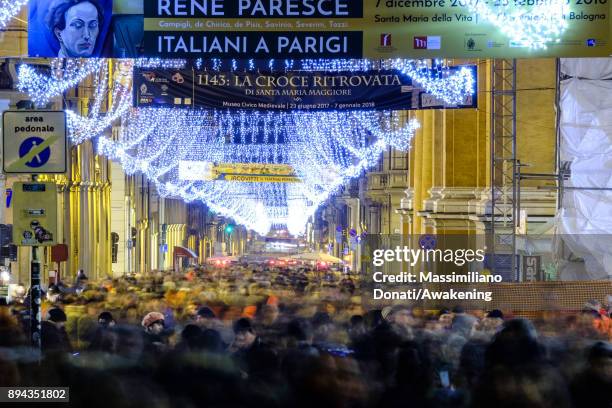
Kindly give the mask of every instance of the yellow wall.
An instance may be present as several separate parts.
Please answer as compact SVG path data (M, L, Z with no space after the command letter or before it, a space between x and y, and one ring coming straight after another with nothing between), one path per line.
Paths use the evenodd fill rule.
M554 59L532 59L530 60L519 60L517 68L517 157L522 163L530 166L522 171L533 173L555 173L555 150L556 138L554 105L556 82L556 64ZM539 181L526 181L521 184L527 186L537 185Z
M459 214L454 218L446 214L443 219L435 214L423 214L425 207L424 200L432 199L431 188L444 191L447 197L455 191L467 197L468 191L473 191L473 200L477 200L479 189L487 188L490 183L490 115L491 65L489 60L479 60L478 65L478 109L470 109L415 112L422 128L416 133L410 156L410 176L411 186L414 190L413 229L414 234L438 232L472 233L474 225L465 214ZM517 61L517 158L523 163L532 165L525 172L552 173L555 169L555 93L556 63L554 59L532 59ZM527 187L535 183L523 182L522 186Z

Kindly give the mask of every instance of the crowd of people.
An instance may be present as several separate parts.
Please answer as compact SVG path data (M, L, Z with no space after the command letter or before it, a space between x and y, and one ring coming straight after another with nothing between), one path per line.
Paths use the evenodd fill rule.
M163 273L90 282L82 272L73 286L53 285L45 290L41 333L42 355L31 347L30 332L29 299L0 307L0 385L5 386L68 386L73 406L138 407L497 407L612 407L612 326L609 306L594 300L586 301L583 311L567 314L550 314L529 320L515 317L507 310L464 310L459 304L433 310L404 304L368 308L361 297L358 280L339 274L318 272L298 267L233 266L222 268L194 268L179 276Z

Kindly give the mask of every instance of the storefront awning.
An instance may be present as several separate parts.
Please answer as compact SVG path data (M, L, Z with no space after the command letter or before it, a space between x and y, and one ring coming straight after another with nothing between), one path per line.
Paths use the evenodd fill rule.
M178 257L177 256L181 257L194 258L198 258L198 255L194 252L188 248L187 248L180 246L175 246L174 249L174 257Z

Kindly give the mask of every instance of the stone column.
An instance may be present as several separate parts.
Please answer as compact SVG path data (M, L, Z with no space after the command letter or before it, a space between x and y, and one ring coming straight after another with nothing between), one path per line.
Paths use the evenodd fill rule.
M414 187L413 210L413 234L421 234L421 222L420 217L416 214L421 208L420 204L423 200L422 187L423 161L423 122L424 112L419 110L416 114L417 119L421 124L421 128L415 132L412 153L414 160L410 162L413 163L412 186Z
M425 201L430 195L430 190L432 186L433 176L433 144L434 140L433 133L435 132L434 121L434 115L435 111L430 110L423 113L423 129L422 136L423 140L422 155L422 170L420 186L419 187L421 191L420 200L416 204L418 211L425 211ZM431 229L425 223L421 223L421 233L432 233Z

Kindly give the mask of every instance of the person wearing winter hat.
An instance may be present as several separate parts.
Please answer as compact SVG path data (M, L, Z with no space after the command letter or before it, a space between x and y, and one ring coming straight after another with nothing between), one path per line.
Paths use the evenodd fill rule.
M412 313L411 306L398 304L398 305L384 307L381 313L383 318L394 333L405 339L409 339L413 337L413 327L416 323Z
M165 318L163 314L158 312L150 312L144 317L141 323L146 333L157 335L161 334L164 329L165 323Z
M396 324L404 326L409 326L414 325L414 319L411 307L407 305L395 305L384 307L381 313L383 317L387 322Z
M149 312L143 319L141 323L144 329L144 352L155 353L163 351L167 348L167 336L164 335L165 323L165 318L163 314L158 312Z

